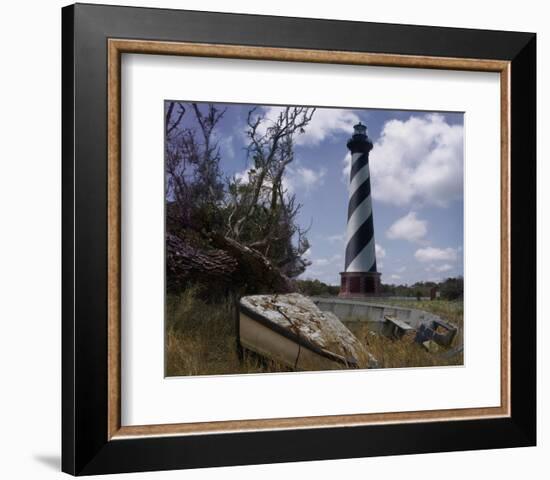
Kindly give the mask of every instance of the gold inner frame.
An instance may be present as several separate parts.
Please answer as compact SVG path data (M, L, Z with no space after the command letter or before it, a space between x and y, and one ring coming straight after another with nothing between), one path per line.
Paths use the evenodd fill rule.
M269 430L338 427L411 422L450 421L507 417L511 416L510 383L510 122L510 79L511 65L509 61L364 53L360 52L315 50L139 40L109 39L108 44L108 438L114 440L133 437L201 434ZM121 164L121 57L123 53L167 55L340 64L499 72L500 76L501 94L501 336L501 403L499 407L473 408L302 417L133 426L121 426L121 328L120 305L121 286L120 267L121 252L120 241L121 210L120 206Z

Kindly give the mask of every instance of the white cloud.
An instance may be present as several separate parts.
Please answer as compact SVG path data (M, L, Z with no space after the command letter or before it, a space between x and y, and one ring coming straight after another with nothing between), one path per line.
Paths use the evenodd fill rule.
M421 262L442 261L456 261L457 257L457 250L453 248L446 248L442 249L433 247L425 247L417 250L414 255L417 260Z
M451 200L462 198L463 172L463 127L459 125L448 125L442 115L431 114L421 117L412 115L407 121L391 120L384 125L381 135L370 154L370 160L373 197L379 201L398 206L407 205L414 201L422 205L426 204L446 207Z
M297 178L299 178L302 185L308 189L323 185L326 172L325 167L317 171L303 167L299 167L296 173Z
M329 139L341 132L351 132L354 125L358 123L360 119L354 112L346 109L328 108L322 108L315 111L311 121L305 128L305 132L301 134L296 135L295 142L298 145L313 146L317 145L327 138ZM266 117L269 121L264 123L268 126L270 121L275 121L282 110L283 112L284 107L274 107L267 107L263 112Z
M433 272L433 271L441 273L450 271L454 268L453 266L447 263L446 264L440 265L432 265L428 266L425 270L428 272Z
M394 274L390 275L390 278L394 280L398 280L401 279L401 276L397 274Z
M304 191L308 193L324 184L324 180L326 173L326 169L322 168L316 171L302 166L295 168L291 166L287 166L283 180L283 185L287 192L288 193L294 193L298 191Z
M330 265L340 261L342 259L342 255L340 254L336 254L331 257L327 258L323 258L313 259L311 263L315 266L319 266L320 267Z
M233 135L229 135L219 139L215 139L218 141L218 146L222 155L220 156L232 159L235 157L235 151L233 143Z
M250 168L248 168L240 172L235 173L234 175L235 179L239 181L242 184L248 184L249 182L249 176Z
M328 236L326 239L329 243L333 244L336 243L340 243L344 242L346 238L346 234L344 233L340 234L337 234Z
M283 179L283 187L289 195L298 191L302 191L306 194L323 185L326 173L326 169L322 168L316 171L302 166L295 167L287 166ZM248 184L250 168L244 170L235 174L235 178L243 184ZM264 185L269 187L270 183L266 181Z
M377 243L375 245L375 254L377 259L381 259L386 257L386 251L382 246Z
M309 250L310 255L307 257L313 262L300 277L303 279L316 279L331 285L336 285L340 284L339 273L341 270L343 258L342 254L337 254L327 257L312 258Z
M426 235L428 222L425 220L418 219L416 212L409 212L409 213L395 221L386 232L386 236L391 240L401 239L413 242L420 242Z
M348 151L346 155L344 157L342 161L342 162L344 166L342 170L342 180L345 184L349 186L350 179L351 163L351 153Z

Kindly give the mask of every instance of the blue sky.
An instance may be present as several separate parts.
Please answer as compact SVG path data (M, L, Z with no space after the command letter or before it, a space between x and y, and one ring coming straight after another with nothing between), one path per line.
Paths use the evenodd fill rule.
M304 226L311 225L308 235L311 245L308 255L312 264L300 278L318 279L330 284L339 284L339 274L344 268L345 237L348 193L349 155L345 145L359 119L368 126L368 134L374 145L370 155L371 185L378 269L382 274L382 283L405 284L429 280L438 281L451 276L463 275L463 113L359 109L317 108L306 131L296 139L295 158L286 175L285 186L303 206L298 221ZM252 105L218 104L227 110L216 131L222 157L221 166L225 176L237 175L245 180L249 166L246 154L246 116ZM262 106L261 111L269 118L275 118L281 107ZM192 126L193 119L189 114L186 121Z

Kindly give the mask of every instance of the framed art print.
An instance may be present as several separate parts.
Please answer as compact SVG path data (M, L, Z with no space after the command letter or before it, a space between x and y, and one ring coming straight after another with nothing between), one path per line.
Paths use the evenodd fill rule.
M535 71L535 34L76 4L63 9L63 471L77 475L535 445L535 430Z

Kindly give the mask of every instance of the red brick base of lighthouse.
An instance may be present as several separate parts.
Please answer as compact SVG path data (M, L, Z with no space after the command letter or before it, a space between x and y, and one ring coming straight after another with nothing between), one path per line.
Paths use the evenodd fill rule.
M380 295L381 292L380 281L381 274L376 272L341 272L341 285L339 295L342 298L367 297Z

